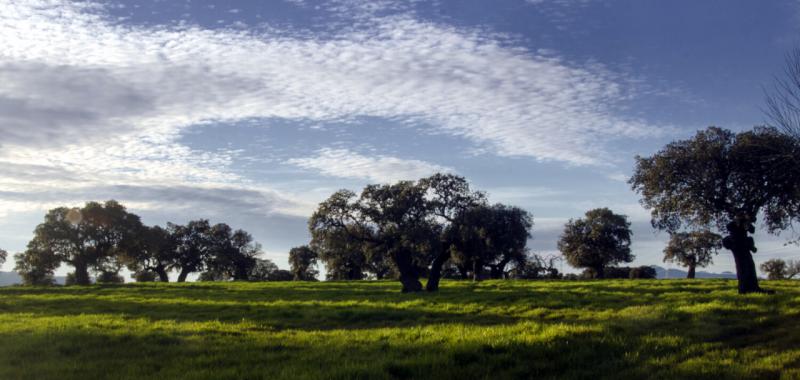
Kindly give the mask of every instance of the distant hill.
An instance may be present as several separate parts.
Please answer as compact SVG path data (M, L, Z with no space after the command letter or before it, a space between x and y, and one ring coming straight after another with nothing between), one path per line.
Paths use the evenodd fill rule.
M687 275L687 271L676 269L668 269L658 266L652 266L655 268L658 279L668 279L686 278ZM717 273L701 271L696 271L696 278L700 279L707 278L713 278L736 279L736 274L731 272L726 271L721 273Z
M22 281L20 276L15 272L6 272L0 271L0 287L5 286L9 286L17 284L21 284ZM56 276L55 279L57 284L64 284L65 280L65 276Z

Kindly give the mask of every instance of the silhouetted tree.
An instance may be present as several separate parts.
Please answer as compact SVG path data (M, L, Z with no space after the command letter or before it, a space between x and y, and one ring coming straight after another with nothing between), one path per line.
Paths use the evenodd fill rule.
M556 263L563 259L561 256L551 255L545 257L534 254L526 254L523 258L514 260L512 269L508 273L508 278L519 279L557 279L562 277L556 267Z
M52 252L60 261L65 262L74 267L75 283L79 285L90 284L89 269L97 269L111 261L116 260L116 256L131 248L137 232L141 229L141 223L138 216L127 212L124 206L113 200L103 203L89 202L82 208L71 208L62 207L50 210L45 217L45 221L36 227L33 240L30 245L42 248L30 250L29 254Z
M317 280L318 271L315 268L318 257L317 253L307 246L301 246L290 249L289 258L290 269L293 275L293 279L296 281L313 281Z
M510 262L524 260L526 253L525 247L530 236L529 232L532 225L532 219L527 211L518 208L497 204L492 206L479 206L466 209L456 216L447 230L446 238L450 243L450 250L456 263L462 264L471 269L474 281L479 279L484 267L490 268L489 277L497 279L506 276L506 267Z
M7 256L7 251L0 249L0 264L1 264L5 263Z
M215 274L214 278L220 278L224 280L247 280L250 273L256 262L256 256L261 254L261 245L254 242L250 234L242 230L233 231L227 224L219 223L209 228L206 242L209 244L204 259L207 272Z
M201 220L191 221L184 226L170 223L167 224L167 229L175 240L175 259L171 267L179 270L178 282L185 282L189 273L201 271L205 268L205 263L211 253L212 243L210 235L211 233L211 227L208 220L202 219Z
M270 260L266 259L262 259L256 258L254 266L252 267L248 277L250 281L268 281L273 273L279 270L278 266Z
M785 261L781 259L771 259L764 262L760 265L760 269L767 274L769 280L780 280L786 278L787 266Z
M469 184L465 178L451 174L438 173L418 181L418 186L425 192L425 208L428 214L429 224L431 228L429 237L433 240L430 245L431 256L429 277L426 286L426 291L434 291L438 290L442 267L450 258L453 251L453 242L449 239L454 235L448 231L457 229L456 219L467 210L488 205L485 193L471 190ZM429 263L425 263L426 268Z
M631 235L630 224L625 216L616 214L607 208L599 208L588 211L583 218L569 220L558 243L558 247L569 264L577 268L591 268L596 278L604 278L604 270L607 266L619 263L633 261L634 256L630 252Z
M642 204L652 211L652 223L654 227L675 232L684 226L700 227L715 223L718 228L727 230L728 234L723 240L723 246L732 251L735 260L740 293L761 292L751 252L756 252L753 238L747 235L754 233L756 220L760 213L769 232L774 233L787 227L800 216L800 152L800 144L798 140L781 133L776 129L763 127L739 133L713 127L697 133L692 139L673 142L651 157L646 158L638 157L635 172L630 181L633 189L642 195Z
M721 236L706 229L689 232L681 232L671 233L670 239L664 251L664 262L676 262L688 268L687 278L691 279L695 278L696 267L704 267L712 263L712 256L717 254L718 250L722 248Z
M176 257L177 242L171 232L159 226L149 227L143 226L142 230L138 232L135 247L127 252L123 257L123 260L131 271L138 273L146 273L151 272L157 274L159 281L164 282L169 282L168 270L175 263Z
M429 278L427 289L433 291L437 290L442 267L450 257L450 244L444 233L459 212L464 209L485 203L483 194L469 191L468 185L463 178L447 174L438 174L418 181L403 181L390 185L367 185L358 197L353 192L345 190L338 191L321 204L309 221L309 226L312 236L312 248L318 252L330 274L330 258L365 258L361 267L362 274L367 263L383 263L387 257L391 263L390 269L395 270L402 285L403 292L422 291L422 285L418 278L428 272ZM356 260L338 261L351 262Z
M60 266L61 258L52 251L40 246L39 247L35 241L28 244L28 248L25 252L16 254L15 259L16 265L14 269L21 277L24 285L42 286L55 284L54 271Z
M320 254L324 258L328 246L352 243L357 246L367 245L368 249L358 249L354 251L385 254L391 258L399 273L403 292L411 292L423 290L420 281L420 257L430 252L431 232L425 201L425 191L410 181L403 181L393 185L368 185L357 200L353 192L341 190L333 194L329 199L322 203L309 220L309 228L312 235L312 247L321 247Z

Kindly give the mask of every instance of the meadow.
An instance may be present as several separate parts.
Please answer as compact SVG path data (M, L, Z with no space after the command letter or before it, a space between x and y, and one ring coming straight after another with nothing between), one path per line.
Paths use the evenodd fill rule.
M800 379L800 285L791 281L768 281L764 285L779 292L774 295L737 295L734 280L601 280L597 281L485 281L480 283L445 281L439 293L400 294L398 282L149 283L80 287L10 287L0 289L0 379L169 379L380 379L631 378Z

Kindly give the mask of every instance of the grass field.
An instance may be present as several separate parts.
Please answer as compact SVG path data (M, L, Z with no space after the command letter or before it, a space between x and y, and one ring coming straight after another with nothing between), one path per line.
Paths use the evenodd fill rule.
M765 286L779 291L777 295L737 295L735 282L722 280L610 281L527 281L445 282L438 294L400 294L397 282L135 284L114 286L34 288L0 288L0 379L169 379L265 379L282 378L357 379L424 378L450 379L511 378L672 378L757 379L800 378L800 285L796 282L768 282Z

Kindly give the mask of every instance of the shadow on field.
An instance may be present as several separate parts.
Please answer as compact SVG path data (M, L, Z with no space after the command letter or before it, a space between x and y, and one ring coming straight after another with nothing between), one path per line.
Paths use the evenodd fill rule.
M628 281L545 282L489 281L477 283L447 281L439 293L399 294L396 282L147 284L111 286L0 289L0 378L62 379L115 377L120 378L193 378L197 379L284 378L382 379L399 378L613 378L777 378L800 366L800 330L796 328L800 305L795 283L773 283L779 294L738 296L732 281Z
M123 329L99 330L75 328L43 332L14 334L0 333L0 341L7 343L0 347L0 378L72 379L77 378L105 378L111 376L123 379L163 378L224 379L324 378L329 379L409 379L520 378L543 377L591 378L599 371L609 371L613 368L625 365L624 342L606 339L596 333L574 333L539 342L523 343L466 341L458 345L433 343L423 335L409 339L401 339L388 335L378 335L368 341L338 336L320 336L311 341L281 335L273 339L263 339L243 333L239 334L210 333L199 336L188 336L172 333L129 333Z

